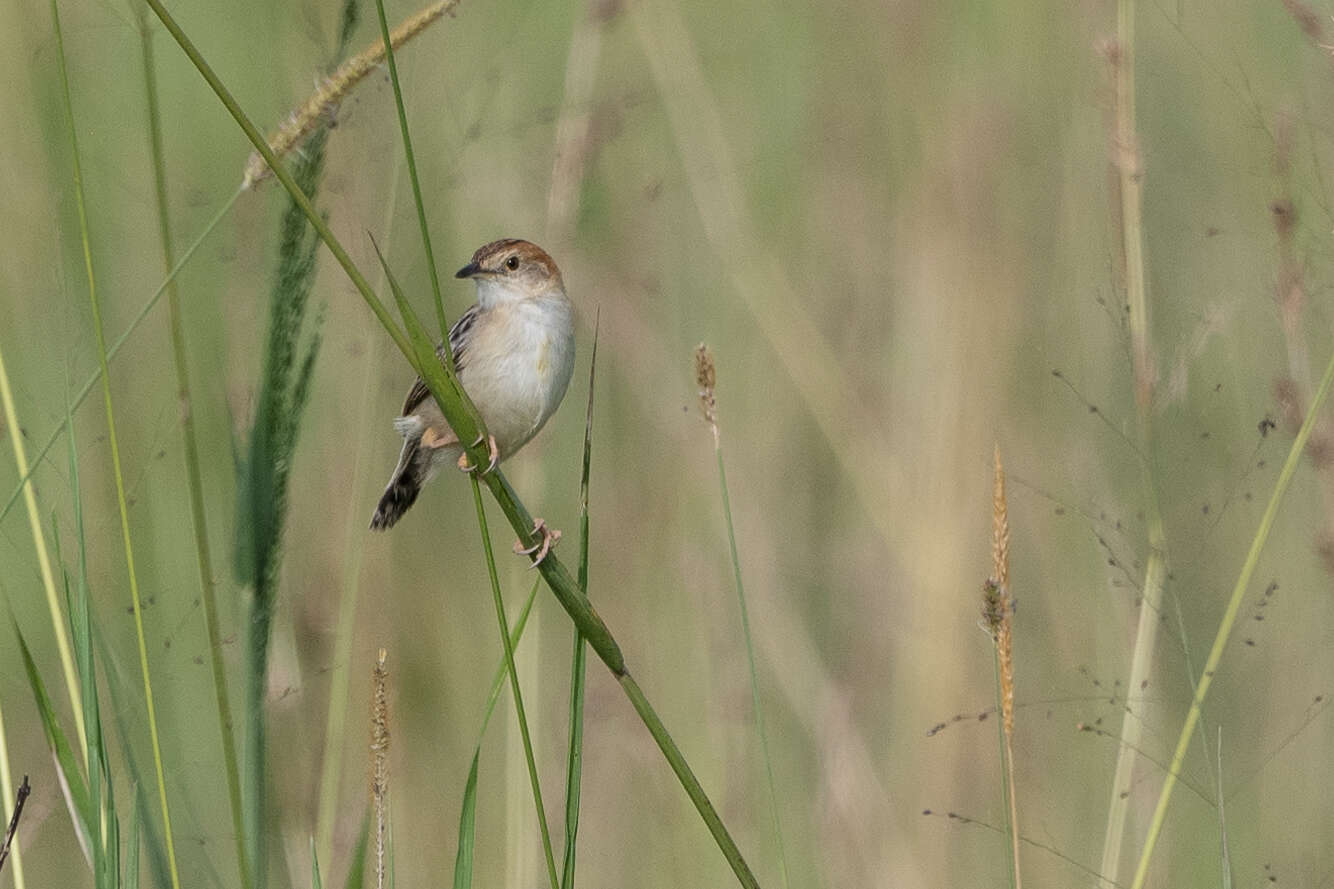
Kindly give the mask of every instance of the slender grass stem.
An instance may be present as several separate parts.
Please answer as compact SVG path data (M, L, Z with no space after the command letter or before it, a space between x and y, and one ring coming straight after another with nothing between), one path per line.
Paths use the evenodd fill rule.
M238 188L220 209L181 256L164 279L120 335L111 345L108 351L108 359L115 359L123 345L157 304L169 285L230 210L242 193ZM0 520L4 519L25 489L33 473L42 462L61 434L67 427L63 415L56 427L43 445L35 454L31 465L20 473L20 480L0 511ZM100 366L83 384L71 402L71 410L78 408L91 392L101 378Z
M145 0L190 60L295 201L379 321L412 366L423 377L459 441L477 441L478 425L471 419L476 410L457 381L453 367L437 360L418 322L413 340L395 323L358 268L242 109L160 0ZM743 887L759 886L752 872L662 723L626 670L625 659L614 637L558 557L551 552L538 567L549 588L608 669L618 678L640 717L656 740ZM487 473L485 483L525 547L537 543L532 516L506 481L502 471ZM468 453L475 466L488 459L485 444L479 441ZM405 325L417 321L408 308Z
M778 805L772 761L754 654L747 602L743 584L722 449L717 424L713 423L713 430L721 499L727 532L748 665L752 702L766 775L770 800L770 813L784 886L791 886Z
M199 453L189 375L187 350L178 289L172 270L176 258L171 230L160 109L151 33L142 7L136 7L149 120L151 165L153 170L157 211L164 269L167 274L166 287L169 327L177 384L196 560L199 577L204 618L210 653L210 661L239 872L241 889L250 889L250 872L244 842L240 777L226 673L223 662L213 565L209 544Z
M552 889L560 889L540 785L516 667L514 661L513 650L488 527L479 485L474 473L471 479L475 506L482 538L489 576L515 708L525 754L543 846L545 860Z
M30 477L31 473L25 453L21 429L3 356L4 349L0 348L0 398L3 402L5 421L8 428L17 470L22 479L19 488L24 498L49 614L60 658L67 691L75 719L85 767L88 759L83 721L83 706L64 618L60 606L34 490Z
M565 843L562 859L562 889L573 889L580 808L586 675L586 644L579 628L575 625L571 666L571 686L567 766L565 822ZM600 311L596 315L589 375L589 385L581 475L578 584L587 595L589 576L589 483L591 471L591 451L595 377Z
M449 361L453 363L448 338L449 327L444 310L438 273L431 242L428 223L413 151L391 35L382 0L376 0L376 8L386 55L407 165L415 203L441 338Z
M1138 688L1151 677L1164 585L1167 574L1167 541L1161 517L1153 452L1152 420L1154 376L1146 289L1142 211L1143 179L1136 127L1134 0L1118 0L1118 46L1115 56L1116 94L1116 132L1115 143L1124 280L1129 316L1137 422L1137 439L1149 548L1127 688ZM1116 881L1130 804L1128 795L1143 734L1142 720L1128 712L1123 714L1117 760L1111 790L1100 870L1106 880Z
M1334 355L1332 355L1310 405L1305 419L1290 449L1243 564L1198 683L1154 811L1130 889L1142 889L1146 878L1149 863L1164 822L1167 808L1202 709L1244 598L1277 515L1279 506L1289 487L1317 419L1334 383Z
M84 263L88 281L89 298L97 341L102 385L113 471L137 637L144 692L169 864L173 889L179 889L180 882L176 863L170 813L166 795L164 771L147 652L140 597L128 516L128 509L109 380L108 355L91 252L91 243L70 88L57 2L52 0L50 6L57 49L64 115L71 149L73 179Z
M1013 809L1013 789L1011 785L1011 759L1006 755L1009 749L1002 719L996 719L999 757L1001 769L1002 802L1006 825L1007 845L1008 881L1011 889L1018 889L1017 878L1018 843L1019 839L1018 826ZM996 709L998 713L1002 710L1001 666L999 651L993 644Z

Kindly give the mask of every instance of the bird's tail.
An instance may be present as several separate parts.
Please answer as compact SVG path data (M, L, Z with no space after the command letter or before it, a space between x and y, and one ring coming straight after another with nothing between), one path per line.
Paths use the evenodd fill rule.
M370 530L386 530L393 526L415 502L423 484L428 480L431 473L431 455L423 452L419 438L409 438L405 441L399 461L378 504L370 524Z

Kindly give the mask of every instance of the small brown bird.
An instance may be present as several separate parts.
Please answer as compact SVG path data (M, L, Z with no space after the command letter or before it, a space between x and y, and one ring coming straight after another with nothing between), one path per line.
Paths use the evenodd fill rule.
M450 329L449 341L460 382L478 408L489 432L491 463L482 472L490 472L499 461L513 455L538 432L562 401L573 371L575 349L573 311L558 267L543 249L527 241L506 238L482 246L454 277L475 280L478 300ZM475 470L421 378L416 379L393 426L405 438L400 458L370 523L374 531L392 527L414 503L422 486L449 460L468 472ZM537 530L543 538L534 563L542 558L560 533L547 530L539 518ZM442 362L446 356L442 345L438 353Z

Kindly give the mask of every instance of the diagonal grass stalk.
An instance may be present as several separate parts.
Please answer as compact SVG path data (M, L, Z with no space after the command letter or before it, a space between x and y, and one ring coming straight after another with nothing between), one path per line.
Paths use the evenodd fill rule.
M458 384L452 365L439 362L424 330L409 307L404 319L413 338L396 324L359 269L240 106L160 0L145 0L260 154L310 222L382 326L427 385L459 440L478 442L469 449L469 459L478 466L489 457L472 417L476 410ZM741 884L750 888L759 884L672 737L628 670L617 642L560 559L553 552L538 567L553 594L618 681L688 795ZM506 481L503 472L496 470L486 475L485 483L525 547L538 542L532 516Z
M576 858L576 847L580 809L586 674L586 645L579 628L575 625L571 666L571 686L567 766L565 822L565 844L563 852L561 889L573 889ZM586 596L588 591L589 527L589 482L591 470L591 447L596 363L601 310L595 315L595 328L590 362L589 381L581 475L578 582Z
M0 398L3 402L5 423L8 427L17 470L22 479L19 487L24 499L53 631L55 636L67 692L75 718L77 731L81 745L84 741L83 706L71 653L65 621L56 593L55 584L33 487L12 392L3 356L4 349L0 348ZM85 766L88 758L86 748L82 750Z
M1279 506L1289 487L1318 417L1334 382L1334 356L1331 356L1303 423L1294 440L1244 561L1201 675L1159 796L1130 889L1140 889L1144 885L1150 860L1163 825L1168 805L1202 709L1244 598L1277 515Z
M128 339L157 304L163 294L198 249L232 208L242 192L238 189L218 211L182 255L118 338L108 348L108 360L114 359ZM0 520L4 519L23 492L36 468L40 465L60 435L67 427L63 417L43 445L35 454L31 466L21 471L18 483L0 511ZM100 366L83 384L72 400L72 407L77 409L84 401L101 378Z
M176 862L169 807L166 795L164 770L149 667L140 596L128 516L128 510L109 380L107 348L91 252L91 244L71 95L57 0L51 0L50 6L56 43L63 109L70 144L77 212L90 303L96 336L109 441L132 604L134 614L145 700L167 851L173 889L179 889L180 882Z
M171 270L176 259L171 229L160 109L151 33L143 6L136 6L149 124L149 145L164 270L167 274L166 288L169 327L177 385L195 552L221 741L241 889L250 889L250 872L244 843L240 779L227 679L223 660L212 558L210 552L198 445L188 367L188 358L178 288Z

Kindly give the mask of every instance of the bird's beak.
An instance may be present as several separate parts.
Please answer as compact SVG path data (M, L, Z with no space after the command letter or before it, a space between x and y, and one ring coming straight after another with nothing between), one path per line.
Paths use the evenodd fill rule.
M460 269L455 274L455 278L462 279L470 278L480 273L482 270L478 263L474 262L470 262L469 264Z

